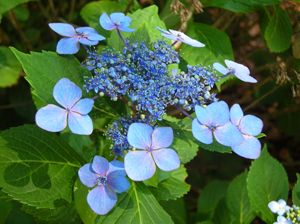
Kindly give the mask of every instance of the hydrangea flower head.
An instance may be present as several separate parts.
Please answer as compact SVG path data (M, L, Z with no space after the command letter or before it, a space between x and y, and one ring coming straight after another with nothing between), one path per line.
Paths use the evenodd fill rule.
M243 143L240 144L235 146L232 146L232 150L237 154L243 157L251 159L255 159L259 157L260 155L261 150L261 146L260 142L257 138L253 137L256 136L260 134L262 130L263 126L263 122L258 118L257 117L252 115L248 115L244 116L243 112L239 104L235 104L231 107L230 112L230 119L233 124L238 127L244 139Z
M107 213L113 208L117 201L117 197L116 193L121 193L128 190L130 186L130 184L126 178L126 173L124 169L124 163L116 160L109 162L104 158L99 156L95 156L92 163L86 164L78 170L78 174L80 179L82 183L88 187L96 187L89 192L87 196L87 201L89 205L94 212L98 214L103 215Z
M112 30L116 28L119 30L126 32L132 32L136 30L128 27L130 24L132 20L130 17L124 15L126 14L122 13L113 13L109 16L105 13L103 13L100 17L99 21L101 26L106 30Z
M229 120L229 109L227 104L223 101L219 101L211 104L204 108L198 105L195 107L195 111L197 118L193 120L192 125L192 132L195 138L201 142L205 144L209 144L213 143L213 133L216 140L221 144L227 146L232 146L237 145L243 142L243 138L240 132Z
M132 180L137 181L141 181L146 180L152 177L156 170L156 164L162 171L171 171L179 168L180 164L180 160L177 154L173 149L167 148L172 144L173 138L173 132L172 128L168 127L159 127L154 129L149 125L141 123L132 123L129 128L127 136L129 144L134 147L138 149L142 149L142 151L130 151L126 154L124 159L125 167L127 174Z
M170 29L169 30L169 31L164 30L158 27L156 27L158 30L162 32L161 35L167 38L177 42L178 41L180 41L194 47L203 47L206 45L196 40L189 37L183 33L182 32Z
M245 82L256 83L257 81L257 80L250 76L250 73L249 68L241 64L225 59L225 64L226 64L228 68L225 68L222 64L218 63L217 62L213 64L213 67L219 72L225 75L231 74L235 76L239 79Z
M105 39L106 38L102 36L97 33L97 31L92 28L88 27L82 27L74 29L72 25L64 23L50 23L49 25L52 30L61 35L64 36L62 39L60 39L57 45L57 53L62 54L74 54L78 52L80 47L79 44L80 43L84 45L94 45L98 44L98 42Z
M271 201L268 205L268 206L273 213L277 213L280 217L281 216L286 212L290 210L290 207L286 205L286 202L282 199L281 198L278 202L274 201Z
M80 99L82 96L82 91L77 85L66 78L63 78L58 81L53 90L53 95L55 99L63 108L57 106L52 104L46 106L39 109L36 114L35 118L37 125L41 128L51 132L60 132L68 125L71 131L76 134L85 135L90 135L93 130L93 124L91 118L87 115L92 109L94 102L94 100L86 98L84 99Z
M286 218L282 216L278 216L277 218L277 222L273 223L274 224L292 224L292 221L287 219Z

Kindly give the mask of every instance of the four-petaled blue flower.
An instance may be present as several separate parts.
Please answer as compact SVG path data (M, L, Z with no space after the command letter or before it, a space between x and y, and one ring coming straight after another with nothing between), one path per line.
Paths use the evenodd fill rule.
M164 30L158 27L156 27L159 31L164 32L160 34L167 38L177 42L178 41L180 41L194 47L203 47L206 45L196 40L189 37L183 33L182 32L170 29L169 30L169 31Z
M277 213L280 217L281 216L286 212L290 210L290 207L286 205L286 202L282 199L281 198L278 202L274 201L271 201L268 205L268 206L273 213Z
M211 104L204 108L198 105L195 107L195 111L197 118L193 120L192 125L192 132L195 138L201 142L207 144L211 144L213 141L213 137L212 132L216 140L221 144L227 146L234 146L243 143L243 137L237 127L232 124L229 120L229 109L227 104L223 101L219 101Z
M110 14L110 18L106 13L103 13L100 17L99 21L101 26L106 30L112 30L116 28L119 30L126 32L132 32L136 30L128 27L130 24L132 20L130 17L124 15L126 14L122 13L114 13Z
M257 81L257 80L250 76L250 73L249 68L243 65L226 59L225 62L228 68L225 68L224 66L217 62L213 64L213 67L219 72L225 75L229 75L230 73L235 76L239 79L245 82L256 83Z
M74 54L78 52L80 47L79 44L80 43L84 45L94 45L98 44L98 42L105 39L106 38L102 36L97 33L97 31L92 28L88 27L82 27L74 29L72 25L64 23L50 23L49 25L52 30L61 35L64 36L62 39L60 39L57 45L57 53L62 54Z
M87 98L79 100L82 96L82 91L77 85L66 78L61 78L55 86L53 90L53 95L55 99L59 104L65 108L65 110L55 105L51 104L44 107L40 108L36 114L35 119L38 126L48 131L53 132L58 132L63 130L67 125L67 119L68 121L68 125L71 131L76 134L85 135L90 135L93 130L93 124L91 118L87 115L92 109L94 102L94 100Z
M154 129L149 125L141 123L134 123L129 126L127 137L129 144L134 147L144 151L129 151L125 156L124 160L126 173L127 173L128 177L135 181L141 181L146 180L152 177L155 173L156 169L156 164L162 171L171 171L179 168L180 164L180 160L177 154L173 149L167 148L172 144L173 138L173 132L172 128L168 127L159 127Z
M262 130L263 126L263 124L262 120L252 115L248 115L244 116L243 112L239 104L235 104L231 107L230 112L230 119L233 124L238 127L244 139L243 143L240 144L235 146L232 146L232 150L237 154L240 156L250 159L255 159L259 157L260 155L261 150L261 146L260 142L257 138L253 137L256 136L260 134Z
M98 214L103 215L109 212L115 205L117 201L117 197L116 193L122 193L128 190L130 186L130 184L126 178L126 173L124 169L124 162L114 160L109 163L105 158L99 156L95 156L92 163L86 164L78 170L78 174L80 179L82 183L88 187L92 187L97 186L88 193L87 197L87 201L89 205L94 212Z

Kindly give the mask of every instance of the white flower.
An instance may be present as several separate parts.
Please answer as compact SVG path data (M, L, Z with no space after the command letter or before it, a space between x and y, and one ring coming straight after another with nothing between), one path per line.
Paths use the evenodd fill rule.
M286 205L286 202L282 199L281 198L278 202L274 201L270 202L268 205L268 206L273 213L277 213L280 216L282 216L285 212L290 210L290 207Z

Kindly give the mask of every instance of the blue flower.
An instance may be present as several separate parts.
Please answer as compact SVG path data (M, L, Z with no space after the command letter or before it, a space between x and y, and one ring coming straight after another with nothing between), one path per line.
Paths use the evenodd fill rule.
M263 126L263 122L258 118L252 115L248 115L244 116L243 112L239 104L235 104L231 107L230 112L230 119L233 124L239 129L244 139L243 143L240 144L235 146L232 146L232 150L237 154L240 156L250 159L255 159L259 157L260 156L261 146L260 142L257 138L253 137L256 136L260 134L262 130Z
M115 205L117 201L117 197L116 193L122 193L128 190L130 186L130 184L126 178L126 173L124 169L124 162L114 160L109 163L105 158L99 156L95 156L92 163L86 164L78 170L78 174L80 179L82 183L88 187L92 187L97 186L88 193L87 197L87 201L89 205L94 212L98 214L103 215L109 212Z
M182 32L170 29L169 30L169 31L164 30L158 27L156 27L159 31L163 32L161 35L176 42L180 41L194 47L203 47L206 45L196 40L189 37L183 33Z
M127 138L129 143L133 147L144 150L142 151L129 151L125 156L124 160L126 173L127 173L128 177L135 181L141 181L146 180L152 177L156 170L156 164L162 171L171 171L179 168L180 164L180 160L177 154L173 149L167 148L172 144L173 138L173 130L169 127L159 127L154 129L149 125L141 123L134 123L129 126Z
M98 44L98 42L105 39L106 38L102 36L97 33L97 31L92 28L88 27L83 27L74 29L72 25L64 23L50 23L49 25L52 30L61 35L64 36L62 39L60 39L57 45L57 49L56 49L59 54L74 54L78 52L79 50L79 43L83 44L84 45L94 45Z
M101 26L105 29L108 30L112 30L116 28L119 30L126 32L132 32L136 30L128 27L132 21L130 17L124 15L126 14L122 13L114 13L110 14L110 18L106 13L103 13L100 17L99 21Z
M68 121L68 125L71 131L76 134L85 135L90 135L93 130L93 124L91 118L87 115L92 109L94 102L94 100L86 98L79 100L82 96L82 91L77 85L66 78L62 78L55 86L53 90L53 95L55 99L64 109L52 104L50 104L44 107L40 108L36 114L35 118L37 125L41 128L51 132L58 132L63 130L67 125L67 119Z
M274 201L271 201L268 205L268 206L273 213L277 213L280 217L281 216L286 212L290 210L290 207L286 205L286 202L282 199L281 198L278 202Z
M286 219L286 218L282 216L278 216L277 218L277 222L273 223L274 224L292 224L292 221L288 219Z
M227 146L232 146L237 145L243 142L243 137L237 127L232 124L229 120L229 109L227 104L223 101L219 101L211 104L204 108L201 106L196 106L195 111L197 118L193 120L192 125L192 132L195 138L201 142L205 144L210 144L213 142L213 138L212 133L213 133L216 140L221 144Z
M219 72L227 76L228 75L231 73L231 74L235 76L239 79L245 82L256 83L257 81L257 80L250 76L250 73L249 68L243 65L226 59L225 62L228 68L225 68L224 66L217 62L213 64L213 67Z

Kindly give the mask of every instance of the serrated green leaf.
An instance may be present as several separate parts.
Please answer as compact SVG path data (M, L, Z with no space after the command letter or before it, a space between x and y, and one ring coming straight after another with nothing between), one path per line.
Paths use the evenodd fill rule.
M275 12L272 16L268 25L265 31L265 38L267 42L267 44L271 52L275 52L277 53L282 52L288 49L291 43L291 40L293 32L291 21L287 12L285 12L282 8L278 6Z
M185 202L183 198L178 198L177 200L163 201L159 201L160 204L171 217L175 224L187 224L187 214L185 206Z
M272 211L268 208L268 204L272 201L277 201L280 199L287 200L288 192L288 186L289 186L286 172L281 164L269 155L266 144L263 149L259 158L252 162L248 176L247 183L247 187L248 193L250 200L251 206L253 210L261 219L267 223L272 223L275 221Z
M13 206L11 211L7 218L5 223L8 224L21 224L19 223L26 224L36 224L36 221L35 221L33 216L29 214L28 214L21 210L22 204L16 201L12 201Z
M1 132L0 137L0 187L3 187L2 191L6 193L10 196L26 204L40 208L56 208L67 205L72 202L72 184L75 180L74 179L77 175L78 170L85 162L67 143L54 133L50 133L43 130L34 125L25 125Z
M187 179L187 174L186 170L183 165L179 168L171 172L171 177L162 181L158 183L158 187L157 188L153 187L149 187L150 190L153 194L158 200L176 200L176 199L181 197L186 194L190 189L190 185L185 182L186 177Z
M297 173L296 176L297 174L297 182L294 187L292 192L292 196L293 204L297 205L295 206L300 206L300 174Z
M0 14L2 14L7 11L14 8L16 6L22 3L25 3L31 1L36 1L34 0L8 0L10 1L4 0L0 0Z
M146 186L141 182L131 182L131 186L128 191L118 195L118 200L115 207L112 209L108 215L98 216L95 221L96 224L104 224L108 223L121 224L154 224L161 223L168 224L173 223L171 218L162 208Z
M213 223L222 224L233 224L233 220L230 218L228 209L226 205L226 199L224 198L222 198L219 202L214 212L213 220L212 218Z
M247 183L246 181L248 172L246 171L239 175L233 180L230 183L227 190L226 199L227 207L230 214L231 219L235 221L231 222L234 224L250 224L256 216L251 207L247 189Z
M147 187L150 186L154 187L156 188L158 184L158 170L160 169L156 169L156 171L152 177L148 179L143 181L143 182Z

